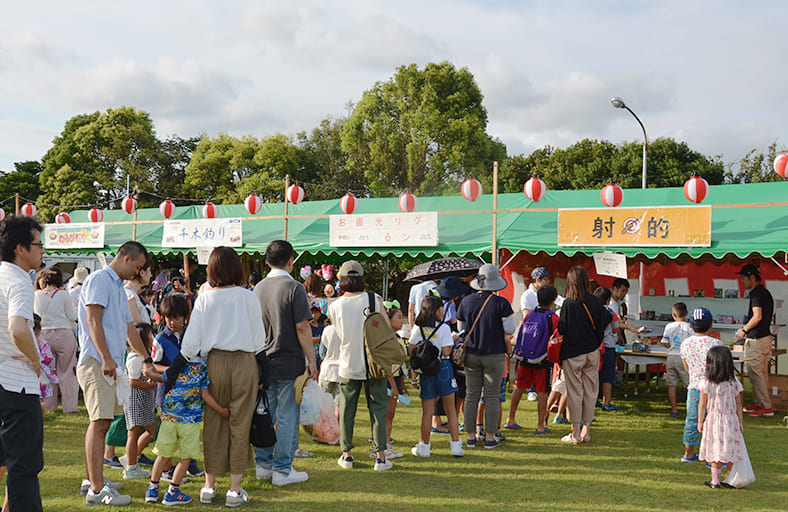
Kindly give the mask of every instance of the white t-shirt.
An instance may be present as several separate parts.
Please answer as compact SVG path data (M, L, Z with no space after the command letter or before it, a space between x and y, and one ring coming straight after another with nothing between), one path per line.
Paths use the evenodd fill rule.
M367 380L367 370L365 362L365 351L363 335L363 325L365 318L364 312L369 306L368 293L365 292L355 296L344 295L328 306L328 316L336 330L336 335L341 339L339 354L339 366L338 373L341 378L351 380ZM381 310L379 295L374 295L378 303L376 310Z
M340 349L341 341L336 333L336 329L334 325L327 325L323 331L321 337L321 344L326 347L326 352L320 364L319 382L322 386L327 383L340 382L339 374L340 354Z
M127 357L126 362L126 369L128 378L138 380L142 379L143 375L142 373L143 369L143 361L141 357L134 352L130 352Z
M151 323L151 318L147 308L145 306L140 298L138 293L127 283L124 286L124 290L129 301L134 300L139 316L140 322L147 323Z
M199 355L206 358L211 350L240 351L256 354L264 349L266 337L260 302L256 296L240 286L223 288L213 288L207 293L198 294L191 314L188 328L184 334L181 352L188 361L197 361Z
M520 309L532 311L536 309L538 305L538 293L533 284L530 284L527 290L521 295L520 302ZM555 306L560 309L563 303L564 299L562 296L558 295L555 300Z
M679 322L671 322L665 326L661 342L664 344L668 344L668 350L667 355L681 355L681 345L684 340L695 333L687 321L681 321Z
M412 286L410 290L408 302L414 305L414 312L415 316L418 316L422 300L426 297L430 290L437 288L436 283L431 280Z
M411 331L409 339L409 345L417 345L422 339L422 330L425 337L429 338L429 341L438 348L439 352L438 357L440 358L442 354L442 347L453 346L454 343L450 327L444 323L438 327L434 335L432 333L436 328L421 328L418 326L414 326Z
M613 330L619 327L619 317L609 306L605 306L611 313L613 318L610 324L609 323L604 332L604 343L606 348L614 348L617 343L619 339L618 332L614 333Z
M65 291L61 289L53 291L36 290L35 294L34 305L34 310L42 319L42 330L47 329L72 329L72 322L77 321L77 312L74 308L70 295Z
M709 349L714 346L723 344L720 340L706 335L694 335L687 338L682 342L680 351L682 359L687 362L690 383L687 389L698 389L699 384L704 377L706 365L706 357Z
M31 365L12 358L25 356L16 346L9 332L9 325L11 317L20 317L27 320L31 338L35 343L35 337L32 329L33 321L34 289L29 275L20 267L4 260L0 265L0 385L8 392L20 393L24 388L25 394L40 396L39 379Z

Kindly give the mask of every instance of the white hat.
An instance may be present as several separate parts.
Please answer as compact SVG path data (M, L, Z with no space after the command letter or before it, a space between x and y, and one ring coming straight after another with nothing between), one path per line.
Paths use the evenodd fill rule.
M78 284L82 284L89 274L89 270L85 267L79 267L75 269L74 276L69 279L70 283Z

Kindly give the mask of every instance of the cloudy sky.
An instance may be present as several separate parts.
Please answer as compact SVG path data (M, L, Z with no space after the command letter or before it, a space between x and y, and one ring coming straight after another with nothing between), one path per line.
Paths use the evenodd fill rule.
M412 0L168 1L103 2L76 1L7 2L0 18L0 170L13 170L13 162L40 159L71 116L126 105L150 112L159 137L227 134L264 136L310 130L327 116L342 116L348 103L356 100L377 81L387 80L401 64L447 61L472 71L484 96L489 117L488 132L506 143L510 155L530 152L545 145L564 147L586 137L617 142L643 140L637 122L625 111L612 108L609 97L620 95L644 122L650 138L673 137L708 155L721 155L726 162L734 162L752 148L764 149L775 140L782 148L788 141L781 123L788 112L786 96L788 42L782 27L787 5L779 0L758 2L670 0L646 1Z

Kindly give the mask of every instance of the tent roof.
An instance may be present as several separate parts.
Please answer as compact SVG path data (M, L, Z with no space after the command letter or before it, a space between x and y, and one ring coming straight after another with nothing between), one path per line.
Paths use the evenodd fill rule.
M784 252L788 241L788 182L712 186L703 205L712 205L712 242L710 247L606 247L631 257L705 257L722 258L729 255L744 258L755 253L767 257ZM298 251L312 254L417 256L458 255L490 253L492 248L492 195L487 194L472 203L459 196L419 197L418 211L438 211L440 245L436 247L396 248L338 248L329 246L329 214L341 214L338 200L312 201L288 206L288 238ZM539 203L532 203L522 194L498 194L498 246L516 253L521 250L531 253L543 251L551 255L560 252L571 256L577 253L591 254L600 250L602 246L561 246L557 244L558 208L602 208L598 190L549 191ZM263 253L269 241L283 237L283 203L265 204L257 215L250 216L242 205L217 205L219 217L243 217L244 253ZM626 189L621 206L690 206L679 186L674 188ZM185 250L161 247L163 220L157 208L138 209L136 239L157 254L181 253ZM114 252L123 242L132 239L132 217L121 210L106 210L103 215L106 226L104 252ZM399 211L396 198L363 198L358 201L356 213L394 213ZM201 205L193 206L178 206L172 219L201 219ZM88 222L87 210L71 212L72 222Z

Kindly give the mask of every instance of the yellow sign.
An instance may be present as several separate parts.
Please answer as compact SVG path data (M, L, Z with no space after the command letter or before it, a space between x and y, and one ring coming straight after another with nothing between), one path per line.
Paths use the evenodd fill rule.
M558 244L576 246L657 246L706 247L711 246L711 206L689 206L685 207L603 208L577 209L558 209Z

